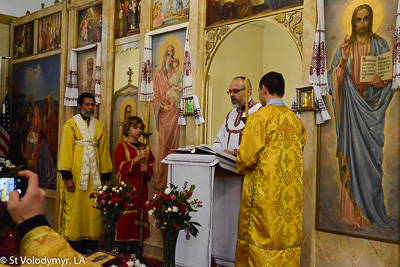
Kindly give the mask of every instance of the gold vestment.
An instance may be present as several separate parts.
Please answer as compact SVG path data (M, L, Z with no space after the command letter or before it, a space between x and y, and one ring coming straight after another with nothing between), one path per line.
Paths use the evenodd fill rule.
M300 119L287 106L269 105L250 115L247 121L237 158L237 168L239 173L244 174L244 178L239 216L238 236L235 262L237 266L300 266L300 262L302 235L302 214L303 166L302 153L306 138L305 129Z
M89 240L99 240L101 235L102 227L102 222L100 218L100 211L94 208L94 200L89 198L90 193L99 191L93 188L93 179L89 176L87 186L87 190L85 191L79 189L81 174L81 170L84 147L83 145L77 145L75 142L83 139L81 134L73 118L72 118L65 123L63 129L58 166L58 171L64 170L71 171L75 187L75 193L68 192L64 183L62 182L60 188L60 206L59 233L66 239L70 241ZM95 120L96 124L95 137L92 138L98 143L94 148L98 169L101 174L112 172L112 163L106 141L104 130L102 124L97 120Z

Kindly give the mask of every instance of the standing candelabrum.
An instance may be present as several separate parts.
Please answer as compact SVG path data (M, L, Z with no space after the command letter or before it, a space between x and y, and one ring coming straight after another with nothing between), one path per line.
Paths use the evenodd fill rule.
M149 229L149 223L145 222L144 219L144 210L142 209L143 197L143 193L142 193L144 181L145 181L145 177L146 171L141 171L140 181L140 185L138 199L139 200L138 207L138 220L134 221L137 226L138 230L137 232L139 241L139 249L137 253L138 255L137 254L138 259L142 260L143 258L143 233L144 233L143 229L144 227L148 227ZM153 134L149 132L150 113L150 109L151 101L149 98L147 104L147 122L146 126L145 131L142 135L144 139L144 143L146 148L147 153L149 153L149 137Z
M247 123L246 122L248 115L248 111L249 105L248 105L249 100L248 91L249 90L248 87L248 79L249 78L245 77L245 117L242 117L240 118L243 123Z

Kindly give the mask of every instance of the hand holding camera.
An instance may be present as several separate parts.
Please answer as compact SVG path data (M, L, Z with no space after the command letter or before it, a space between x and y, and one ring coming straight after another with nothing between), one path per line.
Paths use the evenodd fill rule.
M38 176L34 173L30 171L26 170L18 172L19 178L23 177L27 177L28 184L25 195L22 198L20 194L17 190L10 192L9 196L9 200L7 204L7 208L13 220L18 224L19 224L26 220L35 216L44 214L45 198L46 196L44 191L38 187Z

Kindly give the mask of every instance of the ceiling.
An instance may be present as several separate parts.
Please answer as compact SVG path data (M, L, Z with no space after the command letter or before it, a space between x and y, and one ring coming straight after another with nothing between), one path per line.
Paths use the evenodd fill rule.
M44 3L46 8L54 4L54 0L0 0L0 14L8 15L11 16L20 17L25 15L27 10L28 10L32 13L41 9L41 4ZM58 1L62 3L62 0Z

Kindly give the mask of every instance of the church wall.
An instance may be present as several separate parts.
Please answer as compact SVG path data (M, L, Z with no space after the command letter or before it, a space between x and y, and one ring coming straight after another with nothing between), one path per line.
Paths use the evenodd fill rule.
M295 88L303 85L302 80L302 73L298 66L301 66L301 57L298 50L290 36L284 31L274 24L268 23L264 30L265 31L264 50L264 62L263 67L264 73L260 74L263 75L270 71L276 71L282 74L285 79L285 95L283 99L286 106L290 107L292 103ZM258 83L261 77L259 75L253 84L254 89L258 89ZM280 51L282 52L275 53L275 51Z
M139 62L139 49L131 49L124 52L118 53L115 54L115 59L114 82L114 88L113 86L114 93L119 89L127 85L129 76L127 74L129 66L132 68L132 85L139 86L139 73L140 71L138 62Z

